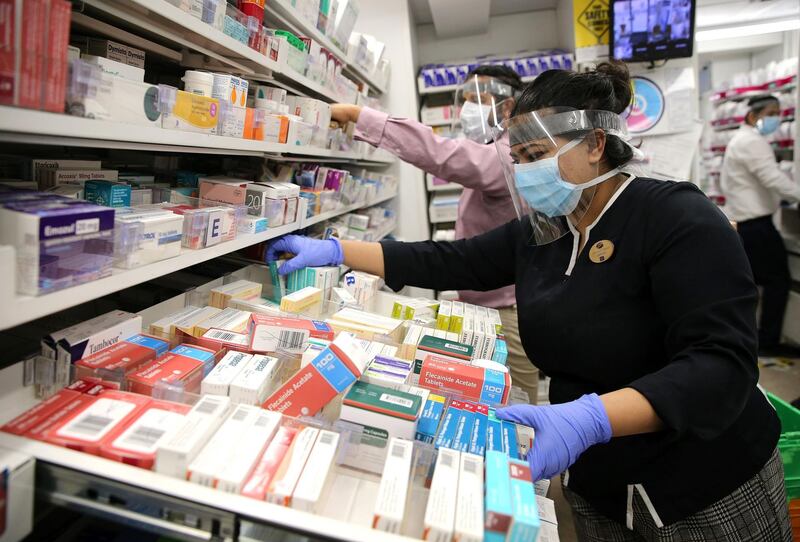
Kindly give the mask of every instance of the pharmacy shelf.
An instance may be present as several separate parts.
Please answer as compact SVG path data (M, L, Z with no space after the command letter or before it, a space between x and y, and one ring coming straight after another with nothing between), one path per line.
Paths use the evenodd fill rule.
M155 126L143 126L91 119L61 114L4 106L0 106L0 140L5 142L100 148L111 148L173 152L254 156L287 155L306 157L332 158L383 164L391 164L395 157L377 151L371 154L358 152L340 151L310 146L299 146L165 129Z
M249 75L258 74L276 77L299 87L298 89L330 102L340 101L338 95L331 89L327 88L295 71L287 65L280 64L206 23L164 0L130 0L123 2L111 0L85 0L85 4L113 18L119 26L135 27L147 33L155 34L179 46L194 50L230 66L231 70L241 73L245 78Z
M397 225L395 221L392 221L389 225L384 227L380 229L378 234L374 240L376 242L382 240L393 232Z
M105 518L174 538L186 540L243 540L247 532L260 531L267 537L257 536L265 541L282 535L270 529L300 533L313 539L342 540L361 542L383 541L390 542L412 541L417 539L381 532L362 525L277 505L214 489L91 455L9 434L0 434L0 446L34 457L37 462L37 495L54 504L87 514ZM352 506L374 507L374 493L362 495L361 500Z
M290 224L272 228L257 234L240 234L233 240L221 243L211 247L195 250L183 249L178 256L132 269L122 269L114 268L110 276L88 283L71 287L41 296L29 296L15 293L15 280L6 280L0 287L0 305L4 307L13 307L13 310L4 310L0 312L0 330L10 328L153 279L291 232L300 228L300 220ZM16 276L16 255L12 246L0 246L0 276L8 278Z
M311 38L333 54L343 63L345 70L355 78L367 84L369 88L379 94L385 93L385 89L376 83L374 77L366 72L362 67L352 63L344 51L314 25L305 19L301 15L289 0L270 0L267 5L265 15L267 19L274 19L287 24L303 36Z
M390 200L397 196L397 192L377 198L368 202L359 202L327 212L323 213L301 220L301 229L329 220L350 212L371 207Z
M15 309L0 312L0 330L7 329L147 281L241 249L309 226L343 214L382 203L396 197L396 192L365 203L363 202L281 226L256 234L240 234L236 239L206 248L197 250L183 249L178 256L133 269L122 269L114 268L110 276L89 283L71 287L41 296L28 296L15 293L15 280L6 280L0 287L0 305ZM0 246L0 277L15 277L16 271L15 267L16 255L12 246Z
M418 80L418 93L421 95L453 92L462 86L460 84L456 84L433 87L426 87L421 77ZM525 76L521 78L523 83L527 83L533 81L536 76Z

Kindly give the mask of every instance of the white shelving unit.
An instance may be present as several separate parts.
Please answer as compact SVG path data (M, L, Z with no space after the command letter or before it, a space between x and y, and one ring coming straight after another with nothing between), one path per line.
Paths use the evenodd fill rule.
M426 187L429 192L452 191L459 191L463 189L463 186L459 184L450 182L446 184L434 184L434 176L430 174L426 174Z
M36 441L0 433L0 445L32 455L37 461L37 494L53 504L180 539L199 540L272 539L289 531L316 538L367 541L398 541L411 539L370 529L371 517L357 522L347 521L335 510L308 513L214 490L126 465ZM160 59L189 66L236 73L252 81L263 81L286 88L293 94L306 95L330 102L340 101L336 92L253 50L164 0L86 0L75 14L76 26L98 31L109 39L139 37ZM259 157L279 161L312 161L369 165L393 165L397 160L384 150L337 151L309 146L296 146L162 129L158 126L138 126L9 107L0 107L0 141L11 144L93 149L122 149L135 151ZM241 234L234 240L199 250L182 249L178 256L134 269L113 269L111 276L41 296L20 295L15 291L16 252L13 246L0 246L0 273L5 279L0 287L0 332L192 266L359 209L385 203L398 195L393 193L306 219L304 203L300 205L297 221L256 234ZM315 38L347 64L345 75L368 85L373 94L384 94L386 89L360 67L347 62L346 54L299 16L289 0L270 0L266 11L286 22L278 26ZM7 421L35 403L32 387L22 387L22 362L0 371L0 421ZM369 491L358 492L364 481L337 476L338 489L349 491L350 500L364 510L372 510L377 487L373 480ZM375 234L382 239L397 227L393 220ZM108 496L123 497L129 506L111 503ZM330 507L345 506L340 499L332 499ZM183 520L168 516L169 511L179 512Z
M417 82L418 88L418 93L422 95L444 93L449 92L453 92L458 89L461 85L459 84L439 86L437 87L426 87L422 78L420 77ZM535 76L526 76L521 78L522 82L525 83L535 80Z
M294 6L287 0L271 0L266 11L266 18L271 19L276 19L292 28L304 36L312 38L338 58L345 66L344 71L354 78L367 84L371 90L378 94L385 93L385 88L377 83L373 75L368 73L360 66L352 62L343 50L324 34L308 21L301 16Z

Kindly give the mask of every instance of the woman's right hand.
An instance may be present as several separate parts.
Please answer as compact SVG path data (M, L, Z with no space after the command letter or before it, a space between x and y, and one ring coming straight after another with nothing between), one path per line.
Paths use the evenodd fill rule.
M362 107L357 105L337 103L331 106L331 119L340 123L341 124L345 124L349 122L357 123Z
M277 260L279 253L289 253L295 256L284 263L279 269L279 274L285 275L306 267L341 265L344 259L343 251L340 242L334 238L322 240L296 235L286 235L270 242L265 259L268 263Z

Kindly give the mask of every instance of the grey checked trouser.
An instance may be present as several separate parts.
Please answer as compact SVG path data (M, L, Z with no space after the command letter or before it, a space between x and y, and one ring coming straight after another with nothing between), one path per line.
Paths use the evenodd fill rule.
M634 490L631 503L633 516L633 530L600 514L591 504L568 488L564 488L564 496L571 506L578 539L582 542L743 542L792 542L792 537L785 492L783 467L777 448L761 471L730 494L705 509L677 522L659 528L640 494Z

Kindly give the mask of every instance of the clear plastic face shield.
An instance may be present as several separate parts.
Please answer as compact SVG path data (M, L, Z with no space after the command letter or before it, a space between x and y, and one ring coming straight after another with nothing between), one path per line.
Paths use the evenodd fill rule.
M459 112L457 117L454 117L453 132L457 131L456 121L460 122L460 128L467 138L483 144L491 142L493 138L493 129L501 123L513 107L514 92L512 87L495 78L488 76L474 75L469 77L455 93L455 110Z
M628 140L626 122L616 113L605 111L594 111L557 107L522 114L503 121L495 131L494 141L498 141L504 132L508 134L511 156L511 160L502 155L503 147L496 144L514 205L520 220L528 219L532 227L532 243L538 245L550 243L570 232L568 221L574 226L584 217L591 204L599 184L618 174L619 168L600 174L603 151L607 135L615 135L624 141Z

